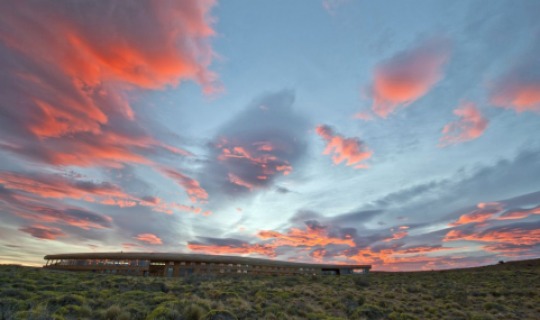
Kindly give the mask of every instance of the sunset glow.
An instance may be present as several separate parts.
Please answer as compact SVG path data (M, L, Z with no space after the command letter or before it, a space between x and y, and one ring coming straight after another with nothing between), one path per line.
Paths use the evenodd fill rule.
M42 264L44 254L62 252L121 251L197 253L252 256L282 260L345 264L372 264L374 270L425 270L475 266L503 260L540 257L540 44L539 1L495 1L487 11L485 2L321 1L216 1L212 0L158 1L85 1L44 0L0 2L0 263Z

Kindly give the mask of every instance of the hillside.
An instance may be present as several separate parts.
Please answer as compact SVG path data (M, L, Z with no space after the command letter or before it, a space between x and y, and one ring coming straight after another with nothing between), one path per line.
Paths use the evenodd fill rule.
M465 319L537 319L540 314L540 259L477 268L443 271L396 273L375 272L367 277L330 276L310 277L261 277L200 279L196 278L179 279L151 278L97 275L84 273L69 273L14 266L0 266L0 319Z

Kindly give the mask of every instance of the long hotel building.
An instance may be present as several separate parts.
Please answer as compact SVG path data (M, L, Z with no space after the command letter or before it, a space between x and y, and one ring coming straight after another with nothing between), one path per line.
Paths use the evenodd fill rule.
M251 275L350 275L367 274L372 266L368 265L353 265L315 264L231 256L192 254L160 253L114 253L77 253L48 255L43 258L47 261L43 268L70 271L84 271L105 274L116 274L140 276L178 277L194 275L223 275L228 274Z

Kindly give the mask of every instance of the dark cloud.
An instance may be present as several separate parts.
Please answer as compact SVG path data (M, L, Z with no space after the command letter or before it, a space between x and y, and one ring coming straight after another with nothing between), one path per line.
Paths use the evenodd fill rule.
M515 207L524 206L535 205L540 203L540 191L535 191L537 192L533 192L507 199L500 201L510 207Z
M231 238L224 238L204 237L197 237L198 241L192 241L188 243L195 244L204 244L211 245L224 246L228 246L239 247L244 246L249 243L247 242L239 239Z
M411 202L418 199L426 196L430 193L434 194L450 182L449 180L438 180L412 186L389 194L375 201L372 205L376 207L384 207L396 205L401 206L406 203Z
M277 190L275 191L281 194L287 194L293 192L289 189L284 187L278 186L277 186L275 190Z
M269 188L277 177L288 175L295 170L295 166L305 153L306 147L305 137L307 133L308 126L304 118L293 111L294 95L292 91L282 91L275 93L267 94L255 100L242 112L235 117L219 131L210 145L210 159L204 169L201 181L202 186L209 191L211 197L219 193L234 197Z
M357 210L351 212L338 215L327 218L329 223L338 225L357 226L361 225L367 222L380 215L385 211L381 210Z

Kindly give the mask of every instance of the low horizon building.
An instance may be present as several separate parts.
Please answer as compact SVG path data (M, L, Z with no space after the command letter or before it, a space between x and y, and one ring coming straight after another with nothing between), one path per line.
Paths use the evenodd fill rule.
M139 276L178 277L196 275L254 275L364 275L369 273L372 265L356 265L320 264L284 261L245 257L216 255L167 253L113 252L107 252L99 253L94 252L90 253L77 253L45 255L46 264L42 267L48 269L74 271L84 271L105 274L117 274Z

